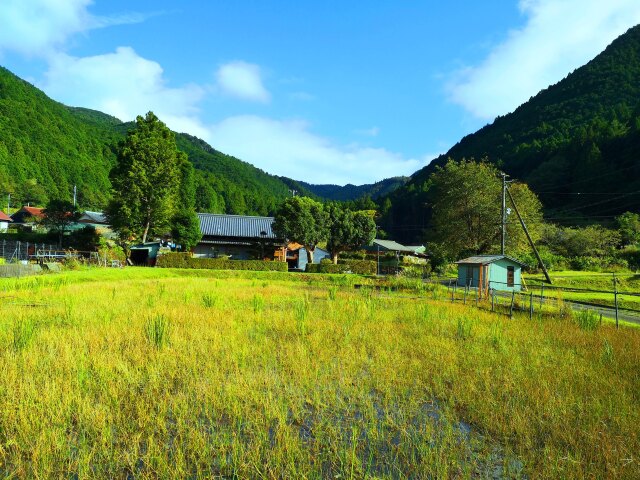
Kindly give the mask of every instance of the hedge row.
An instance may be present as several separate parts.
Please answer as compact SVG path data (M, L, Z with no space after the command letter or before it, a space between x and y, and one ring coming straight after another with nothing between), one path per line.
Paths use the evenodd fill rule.
M375 275L377 270L376 262L367 260L340 260L337 265L331 263L307 264L306 268L306 272L311 273L323 273L336 274L351 273L363 275Z
M262 271L279 271L286 272L288 269L287 262L254 260L233 260L223 259L201 258L192 257L190 253L168 253L157 257L156 267L165 268L207 269L220 270L239 270Z

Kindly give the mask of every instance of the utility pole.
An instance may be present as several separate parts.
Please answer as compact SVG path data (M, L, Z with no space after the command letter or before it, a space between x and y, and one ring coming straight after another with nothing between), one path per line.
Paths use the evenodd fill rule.
M506 203L507 179L508 175L501 171L502 181L502 198L501 221L501 254L505 256L506 232L506 224L507 220Z
M7 215L10 215L10 205L11 197L11 193L8 193L7 210Z
M517 215L522 227L539 263L539 265L542 269L548 283L552 284L549 274L529 233L525 223L519 211L511 193L505 185L506 191Z
M77 193L77 187L78 186L74 185L73 190L73 206L76 207Z

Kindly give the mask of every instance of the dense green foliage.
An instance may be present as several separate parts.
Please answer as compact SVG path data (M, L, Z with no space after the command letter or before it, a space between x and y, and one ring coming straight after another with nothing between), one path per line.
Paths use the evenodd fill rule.
M195 137L185 134L178 134L176 138L179 149L186 153L196 169L196 209L201 212L224 213L243 215L268 215L273 213L280 202L290 195L288 186L275 176L270 175L255 167L234 157L219 152L203 141Z
M419 239L431 224L428 206L432 200L429 194L429 176L449 159L486 158L512 176L528 183L541 199L548 217L571 224L587 221L612 221L615 215L640 207L640 26L636 26L613 42L604 52L557 84L544 90L510 114L496 119L493 123L464 138L450 150L413 175L409 183L381 201L385 215L384 228L396 238L409 242Z
M71 199L74 184L78 186L80 204L85 208L103 206L109 197L109 186L108 173L115 160L113 145L119 135L107 121L102 121L99 112L94 119L84 110L72 110L48 98L38 90L0 66L0 193L11 192L15 207L27 202L43 205L50 199Z
M438 167L430 179L431 187L434 197L432 221L434 227L429 233L429 238L442 245L451 260L469 255L489 253L500 253L501 229L500 223L502 190L502 183L494 166L488 163L467 161L458 162L450 161L443 168ZM542 225L541 221L542 217L540 202L524 184L511 184L509 188L534 240L539 238ZM512 213L507 220L506 243L507 249L513 256L529 249L527 240L514 211L511 202L507 199L507 205Z
M112 227L119 235L121 239L146 241L149 236L161 235L165 233L175 212L182 179L180 165L186 163L186 154L177 151L174 134L150 111L145 117L138 116L136 120L136 128L130 131L119 147L117 164L111 172L110 176L113 186L114 195L107 209L107 216Z
M288 268L286 262L255 260L235 260L204 258L197 258L188 253L171 253L160 255L157 260L156 266L163 268L213 269L214 270L238 270L261 271L275 271L286 272Z
M274 216L273 231L279 238L285 238L292 242L298 243L304 246L308 257L308 263L313 263L313 253L318 243L327 239L329 232L329 217L322 204L308 197L295 196L285 200L278 208Z
M375 237L376 229L376 225L370 213L365 211L352 211L337 203L329 203L324 208L328 215L328 228L327 247L331 255L334 264L338 264L338 256L340 252L357 249L364 245L369 244Z

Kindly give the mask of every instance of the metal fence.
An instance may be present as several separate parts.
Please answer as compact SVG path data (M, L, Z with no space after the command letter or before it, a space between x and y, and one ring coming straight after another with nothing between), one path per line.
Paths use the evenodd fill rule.
M583 289L571 287L559 287L546 284L532 285L514 284L513 286L522 289L510 291L504 288L507 284L500 282L489 282L489 288L481 289L467 285L458 285L458 279L451 279L446 283L448 299L452 302L458 302L480 306L512 316L516 311L528 313L530 318L539 313L557 312L567 308L576 311L586 310L594 312L601 317L609 317L615 320L618 327L620 320L640 324L640 309L621 305L624 299L640 299L640 293L614 290ZM601 297L609 297L609 303L602 299L586 301L564 298L566 293L571 292L597 294Z

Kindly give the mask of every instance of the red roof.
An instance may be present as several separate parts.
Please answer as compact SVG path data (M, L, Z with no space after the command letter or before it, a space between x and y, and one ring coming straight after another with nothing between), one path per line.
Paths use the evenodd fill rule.
M0 221L7 222L12 222L13 220L7 215L4 212L0 211Z
M40 218L44 218L45 215L43 211L44 210L43 208L39 208L27 206L23 206L19 211L23 211L29 214L29 216Z

